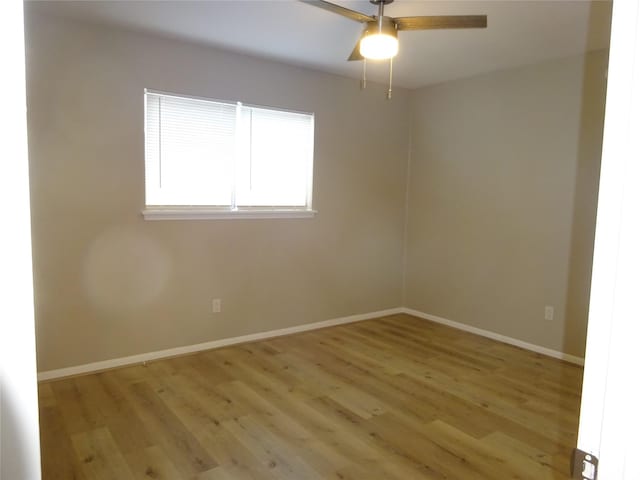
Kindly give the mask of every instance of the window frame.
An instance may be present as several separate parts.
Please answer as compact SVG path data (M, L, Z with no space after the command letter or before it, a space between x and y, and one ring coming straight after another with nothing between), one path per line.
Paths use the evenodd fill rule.
M147 205L147 131L148 127L147 110L147 94L157 95L231 105L297 114L309 115L311 119L311 133L315 140L315 113L247 103L229 100L221 100L199 96L164 91L145 88L143 97L144 105L143 111L144 121L144 168L145 176L144 180L145 196L142 213L144 220L196 220L219 219L264 219L297 218L313 218L318 212L312 208L314 159L315 143L311 147L311 156L308 167L306 193L306 206L246 206L174 205Z

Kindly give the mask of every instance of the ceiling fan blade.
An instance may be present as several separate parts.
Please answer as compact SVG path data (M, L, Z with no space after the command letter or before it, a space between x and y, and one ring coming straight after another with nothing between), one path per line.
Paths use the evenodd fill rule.
M360 53L360 39L359 39L354 48L352 52L348 58L348 61L355 61L364 60L364 58Z
M324 0L300 0L301 2L324 9L362 23L365 23L371 21L375 21L375 17L366 15L361 13L332 3Z
M399 17L392 19L396 25L398 30L417 30L440 29L469 28L487 28L487 15L464 15L462 16L425 16Z

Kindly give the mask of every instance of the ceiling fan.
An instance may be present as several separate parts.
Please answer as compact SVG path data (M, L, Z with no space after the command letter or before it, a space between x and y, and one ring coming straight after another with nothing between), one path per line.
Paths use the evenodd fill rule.
M390 59L390 73L389 90L386 97L391 98L392 59L398 54L398 45L397 32L405 30L455 29L462 28L487 28L487 15L416 16L404 17L390 17L384 15L384 7L395 0L370 0L370 3L378 6L378 15L367 15L324 0L300 0L303 2L338 14L361 23L365 24L364 30L351 54L348 58L349 61L364 60L362 88L366 87L366 59L376 60L385 59Z

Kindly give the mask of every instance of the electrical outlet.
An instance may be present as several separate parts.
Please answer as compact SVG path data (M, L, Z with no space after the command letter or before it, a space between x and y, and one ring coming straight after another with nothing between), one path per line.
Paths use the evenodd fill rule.
M212 302L212 313L220 313L221 311L221 299L213 299Z
M545 306L544 315L544 319L548 321L552 321L554 318L554 307L552 306Z

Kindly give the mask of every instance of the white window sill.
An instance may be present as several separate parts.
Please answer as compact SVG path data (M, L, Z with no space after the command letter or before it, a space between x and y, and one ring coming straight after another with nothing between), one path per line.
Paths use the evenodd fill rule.
M159 206L155 207L148 207L143 210L142 214L145 220L199 220L222 219L276 219L299 218L313 218L317 212L314 210L309 210L302 208L242 208L234 210L222 208L189 206Z

